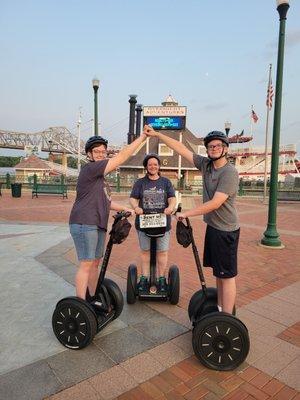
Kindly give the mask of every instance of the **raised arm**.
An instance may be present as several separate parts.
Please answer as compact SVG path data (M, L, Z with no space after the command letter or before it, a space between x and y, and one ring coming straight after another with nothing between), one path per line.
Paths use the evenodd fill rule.
M134 152L143 142L146 138L147 137L143 132L138 138L129 145L122 149L117 155L110 159L109 160L105 169L104 174L108 174L110 172L114 170L127 160Z
M148 136L158 137L161 140L169 147L176 151L176 152L182 156L192 164L194 164L193 159L193 152L188 149L185 145L180 142L161 133L156 131L149 125L145 125L144 128L143 133L144 133Z

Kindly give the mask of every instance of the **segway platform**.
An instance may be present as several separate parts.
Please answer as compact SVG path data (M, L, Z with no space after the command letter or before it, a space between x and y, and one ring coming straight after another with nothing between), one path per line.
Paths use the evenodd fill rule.
M191 243L194 256L201 285L201 289L194 293L189 303L188 311L189 317L193 325L193 332L192 343L195 354L202 364L211 369L223 371L232 370L238 367L246 358L248 354L250 346L250 341L247 327L234 315L218 311L217 302L217 288L207 288L197 248L194 240L192 228L188 218L186 218L187 225L184 225L182 221L177 222L176 233L178 243L187 248ZM235 306L233 312L235 315Z
M109 279L105 278L105 275L113 245L114 244L122 243L128 235L131 225L127 219L130 213L121 212L114 215L114 222L110 233L110 237L106 248L94 297L90 301L84 300L75 296L62 299L56 305L52 318L52 325L54 333L58 340L66 347L72 349L80 349L89 345L97 333L101 330L109 323L120 315L122 311L124 303L122 292L116 283Z
M165 234L167 221L166 220L166 215L162 213L156 214L144 214L139 216L140 222L140 227L150 239L150 279L149 286L147 290L140 291L138 287L137 274L137 265L131 264L128 269L127 282L127 303L132 304L136 302L137 298L140 300L155 301L170 301L171 304L177 304L179 300L180 283L179 270L176 265L172 265L169 269L166 290L160 292L156 278L156 257L157 253L156 246L156 240Z

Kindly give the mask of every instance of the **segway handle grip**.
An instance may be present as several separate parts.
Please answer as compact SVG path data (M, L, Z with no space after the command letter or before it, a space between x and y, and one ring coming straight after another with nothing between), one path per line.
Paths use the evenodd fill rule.
M176 212L175 210L175 215L177 212L181 212L182 211L182 207L181 203L179 203Z
M113 216L114 219L117 220L122 219L123 217L127 218L131 216L131 212L127 211L120 211L118 212L114 215Z

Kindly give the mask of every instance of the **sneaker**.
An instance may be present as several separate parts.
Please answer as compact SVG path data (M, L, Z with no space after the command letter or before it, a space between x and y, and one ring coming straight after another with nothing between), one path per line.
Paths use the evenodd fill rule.
M141 275L140 280L138 284L138 290L141 292L146 292L148 289L148 278L144 276L142 276Z
M93 300L94 302L95 296L91 296L89 292L89 290L87 287L86 296L85 300L89 303L91 303Z
M166 278L164 277L159 277L158 284L158 290L162 293L166 293L167 291L167 285Z

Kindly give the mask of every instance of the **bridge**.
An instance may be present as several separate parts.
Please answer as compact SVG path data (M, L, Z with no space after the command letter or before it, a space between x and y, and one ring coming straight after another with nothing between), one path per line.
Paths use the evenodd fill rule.
M24 150L26 146L35 147L39 151L52 153L69 154L77 157L78 153L78 137L70 132L66 127L51 127L43 131L34 133L29 133L9 131L0 129L0 148ZM121 146L115 145L110 145L108 149L109 156L116 153L121 149ZM80 140L80 154L85 162L85 141Z
M34 133L15 132L4 130L0 130L0 148L24 150L28 146L35 148L39 151L56 153L78 155L78 138L65 127L51 127L43 131ZM84 159L84 141L80 140L80 153Z

